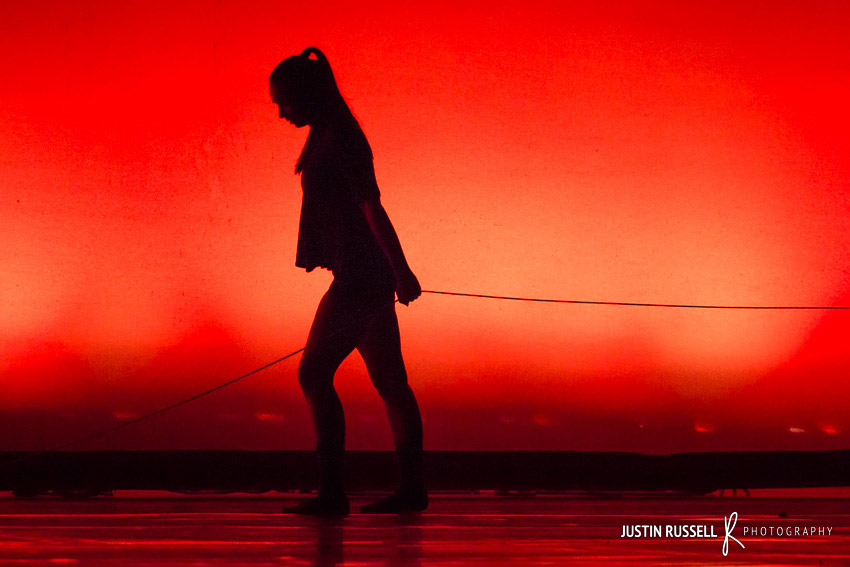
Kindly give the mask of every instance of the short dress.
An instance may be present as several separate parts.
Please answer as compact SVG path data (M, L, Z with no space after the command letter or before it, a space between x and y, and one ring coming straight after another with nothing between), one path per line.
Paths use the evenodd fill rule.
M371 149L361 129L354 123L331 126L309 141L302 160L301 180L302 198L296 258L296 265L309 272L318 267L332 270L334 278L331 288L355 300L371 303L392 301L395 291L395 283L392 270L384 252L377 241L361 208L363 202L381 197L375 176Z

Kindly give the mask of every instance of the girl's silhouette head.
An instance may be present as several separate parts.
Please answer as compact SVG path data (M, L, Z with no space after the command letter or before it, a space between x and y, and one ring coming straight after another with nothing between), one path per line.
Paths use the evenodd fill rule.
M319 124L350 113L339 91L329 63L325 55L317 47L309 47L300 54L286 58L271 73L269 81L270 93L273 102L278 105L280 117L286 119L297 127Z
M296 165L296 173L301 172L308 154L308 148L330 143L332 137L324 136L319 142L315 127L332 126L331 131L340 131L353 128L363 133L341 94L326 56L317 47L309 47L300 54L286 58L271 73L269 83L271 99L279 108L279 115L297 127L311 126L310 133ZM328 127L320 130L327 131Z

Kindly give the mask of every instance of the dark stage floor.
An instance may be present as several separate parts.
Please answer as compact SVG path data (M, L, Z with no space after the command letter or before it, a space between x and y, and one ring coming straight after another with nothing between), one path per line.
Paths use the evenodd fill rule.
M754 491L751 496L713 495L695 498L658 495L480 495L436 494L427 513L406 517L353 514L340 521L324 521L278 514L281 507L298 499L296 495L181 496L165 493L130 492L80 501L41 497L34 499L14 499L7 492L0 500L0 565L32 565L139 566L379 565L394 566L505 565L528 566L557 565L850 565L850 492L838 488L821 491ZM722 555L725 531L724 518L735 512L738 517L730 535L745 545L745 550L730 537L727 557ZM632 535L662 530L662 537L621 537L625 528ZM698 537L667 537L667 528L681 532ZM352 501L355 506L369 500L363 494Z

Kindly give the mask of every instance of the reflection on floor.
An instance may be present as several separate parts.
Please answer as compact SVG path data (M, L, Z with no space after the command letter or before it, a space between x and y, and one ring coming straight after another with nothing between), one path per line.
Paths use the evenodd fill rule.
M46 498L26 499L0 498L0 565L75 564L90 566L215 566L304 565L327 566L377 565L392 566L506 565L527 566L556 565L713 565L721 562L739 565L850 565L850 500L846 491L824 495L755 493L751 496L712 495L692 498L669 495L607 495L592 497L579 494L470 495L436 494L427 513L407 517L354 514L342 520L321 520L282 515L279 510L299 497L295 495L180 496L163 493L126 493L80 501ZM369 499L362 495L353 499L354 509ZM728 555L723 558L724 539Z

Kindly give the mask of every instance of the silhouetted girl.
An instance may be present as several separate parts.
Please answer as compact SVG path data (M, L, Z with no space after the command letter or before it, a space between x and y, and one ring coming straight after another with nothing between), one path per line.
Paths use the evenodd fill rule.
M388 513L425 510L428 500L422 476L422 427L419 408L408 383L401 351L394 293L405 306L421 294L420 284L408 265L394 229L382 206L374 172L371 149L361 129L339 91L327 58L314 46L281 62L270 75L270 95L279 108L279 115L297 127L310 126L310 132L295 168L300 173L303 196L295 265L310 271L319 266L332 271L334 279L318 306L298 371L299 383L310 406L316 428L320 470L320 490L317 497L283 511L315 515L344 515L350 510L343 483L343 459L345 426L342 406L333 385L334 374L343 360L356 348L364 359L371 381L383 399L392 430L400 465L401 485L393 495L361 508L366 512Z

